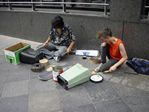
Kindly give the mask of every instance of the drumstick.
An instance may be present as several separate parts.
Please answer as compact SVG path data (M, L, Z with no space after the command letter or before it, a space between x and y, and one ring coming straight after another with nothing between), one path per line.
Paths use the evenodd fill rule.
M111 71L108 70L104 71L104 73L111 73L109 72Z

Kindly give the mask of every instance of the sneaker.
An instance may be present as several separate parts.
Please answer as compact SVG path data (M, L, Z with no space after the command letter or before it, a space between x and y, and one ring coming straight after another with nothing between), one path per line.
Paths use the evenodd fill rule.
M58 62L60 61L60 56L56 56L58 57L54 57L54 60Z

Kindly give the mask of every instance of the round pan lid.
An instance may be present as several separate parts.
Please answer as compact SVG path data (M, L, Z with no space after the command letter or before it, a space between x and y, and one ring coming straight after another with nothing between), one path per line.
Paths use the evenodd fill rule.
M96 83L102 82L103 81L103 77L101 75L97 74L96 75L92 75L90 78L90 81Z

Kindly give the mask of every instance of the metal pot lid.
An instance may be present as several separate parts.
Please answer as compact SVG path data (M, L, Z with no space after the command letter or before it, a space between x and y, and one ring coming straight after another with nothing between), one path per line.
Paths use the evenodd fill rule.
M91 81L97 83L102 82L103 81L103 77L101 75L97 74L96 75L92 75L90 78Z

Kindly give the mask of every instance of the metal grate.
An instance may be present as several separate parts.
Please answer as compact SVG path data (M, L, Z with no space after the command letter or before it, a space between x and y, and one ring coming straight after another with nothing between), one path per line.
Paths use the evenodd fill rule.
M0 3L0 7L3 8L4 8L4 7L9 9L10 10L15 10L16 7L23 8L32 8L32 11L37 11L37 9L39 10L43 8L52 9L61 9L61 11L65 12L63 13L68 13L68 10L76 10L93 11L98 11L103 12L104 15L106 15L110 12L109 5L110 1L108 0L81 0L83 1L75 0L67 0L67 3L66 0L23 0L25 1L21 0L22 1L18 0L1 0ZM80 2L77 2L78 1Z

